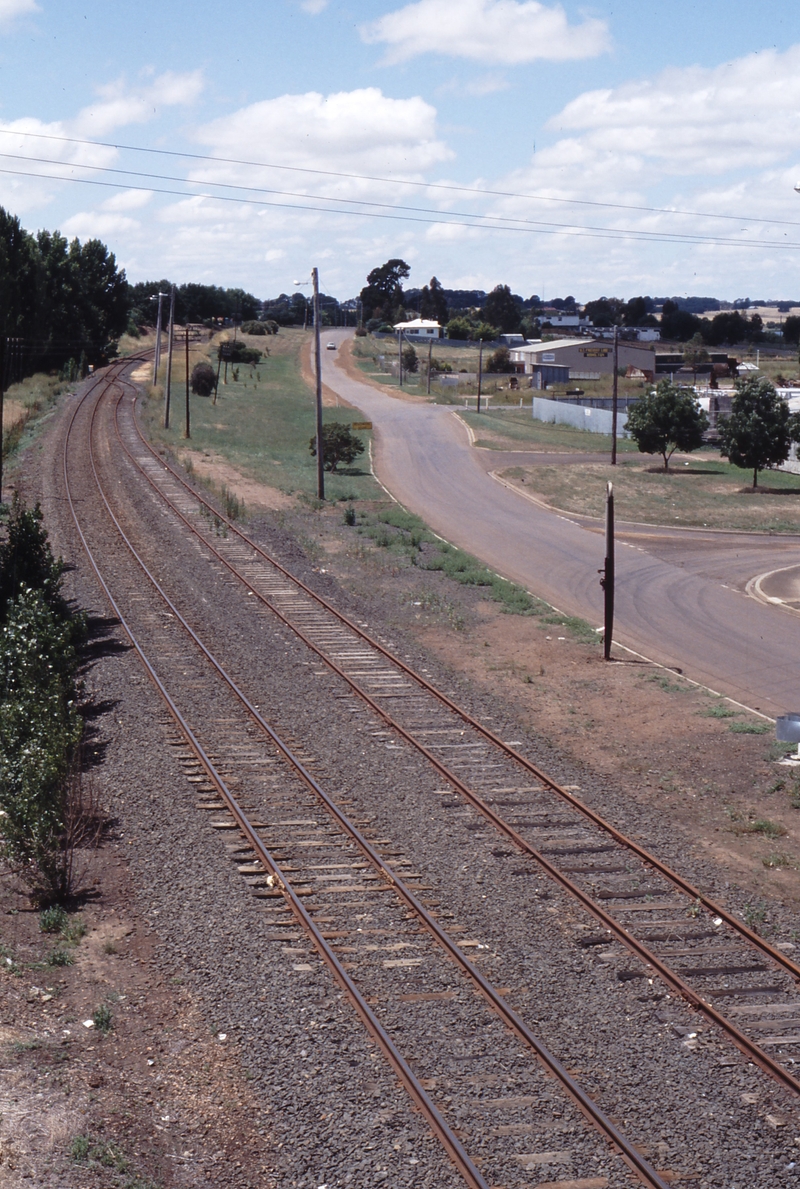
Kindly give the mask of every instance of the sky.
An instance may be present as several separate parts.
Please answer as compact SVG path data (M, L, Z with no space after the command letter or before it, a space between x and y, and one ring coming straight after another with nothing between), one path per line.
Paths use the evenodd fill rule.
M601 0L592 4L527 0L241 0L230 9L201 0L0 0L0 203L29 228L106 241L131 281L162 278L242 287L264 298L291 291L318 266L322 290L343 299L356 295L371 268L398 256L412 267L408 286L422 286L435 274L446 288L490 288L503 282L525 297L713 295L721 298L800 299L800 70L800 6L784 0L660 0Z

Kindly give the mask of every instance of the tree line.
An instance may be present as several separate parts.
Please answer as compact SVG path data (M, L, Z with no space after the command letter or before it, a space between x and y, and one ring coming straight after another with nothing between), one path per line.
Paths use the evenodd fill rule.
M97 238L81 243L76 237L70 241L58 232L40 231L34 235L22 228L19 219L0 207L0 337L25 340L15 356L19 374L63 368L69 359L82 359L84 364L105 362L114 349L113 345L127 325L129 305L125 273L117 267L114 254Z

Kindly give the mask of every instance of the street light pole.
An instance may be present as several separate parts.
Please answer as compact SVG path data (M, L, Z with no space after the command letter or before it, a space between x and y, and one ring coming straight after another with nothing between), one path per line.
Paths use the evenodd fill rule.
M322 412L322 372L321 365L319 283L318 270L315 266L312 271L312 276L314 291L314 326L316 365L316 442L318 499L325 500L324 483L323 429Z

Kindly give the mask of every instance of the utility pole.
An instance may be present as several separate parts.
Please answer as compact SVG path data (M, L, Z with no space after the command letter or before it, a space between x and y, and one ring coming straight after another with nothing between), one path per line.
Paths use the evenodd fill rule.
M431 370L433 337L431 336L429 343L427 378L427 394L429 395L431 391Z
M170 411L171 377L172 368L173 352L174 321L175 301L175 285L171 285L170 304L169 329L168 356L165 399L164 429L169 429Z
M609 662L612 643L614 614L615 574L614 515L614 503L613 486L610 480L607 484L605 519L605 561L600 584L604 592L604 659Z
M613 376L612 399L612 434L611 465L615 466L617 462L617 429L618 407L618 327L615 323L613 342ZM613 495L612 497L612 518L613 516Z
M482 375L482 365L483 339L480 339L479 344L479 357L477 393L477 413L481 412Z
M320 340L320 324L319 281L318 270L315 266L312 271L314 294L314 321L316 364L316 442L318 499L325 500L324 485L323 429L322 412L322 378Z
M3 460L4 428L3 424L4 410L4 397L6 374L6 356L9 339L5 338L0 341L0 504L2 502Z
M150 300L158 300L158 307L156 333L156 339L154 359L153 386L157 384L157 377L160 364L161 350L162 305L162 301L163 297L168 295L159 292L157 296L153 295Z
M403 374L402 351L402 331L397 331L398 345L398 365L399 385L401 389L403 385Z
M216 405L217 401L217 393L219 382L221 365L222 363L221 348L218 346L218 363L213 400L211 404Z
M187 324L185 328L185 368L186 372L185 381L185 426L184 439L190 439L190 391L189 368L189 329Z

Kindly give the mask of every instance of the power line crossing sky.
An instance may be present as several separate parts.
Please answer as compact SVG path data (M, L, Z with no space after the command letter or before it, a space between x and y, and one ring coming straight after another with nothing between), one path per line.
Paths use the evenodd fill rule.
M422 285L434 272L448 288L488 288L503 281L525 295L696 294L774 298L800 296L800 72L800 13L789 4L675 0L668 6L635 0L586 6L522 0L420 0L411 4L329 0L243 0L222 20L219 7L202 2L74 3L64 0L0 0L0 201L27 226L106 240L133 280L163 276L245 287L261 295L275 295L318 264L324 289L344 298L358 291L370 267L400 255L413 267L410 283Z

